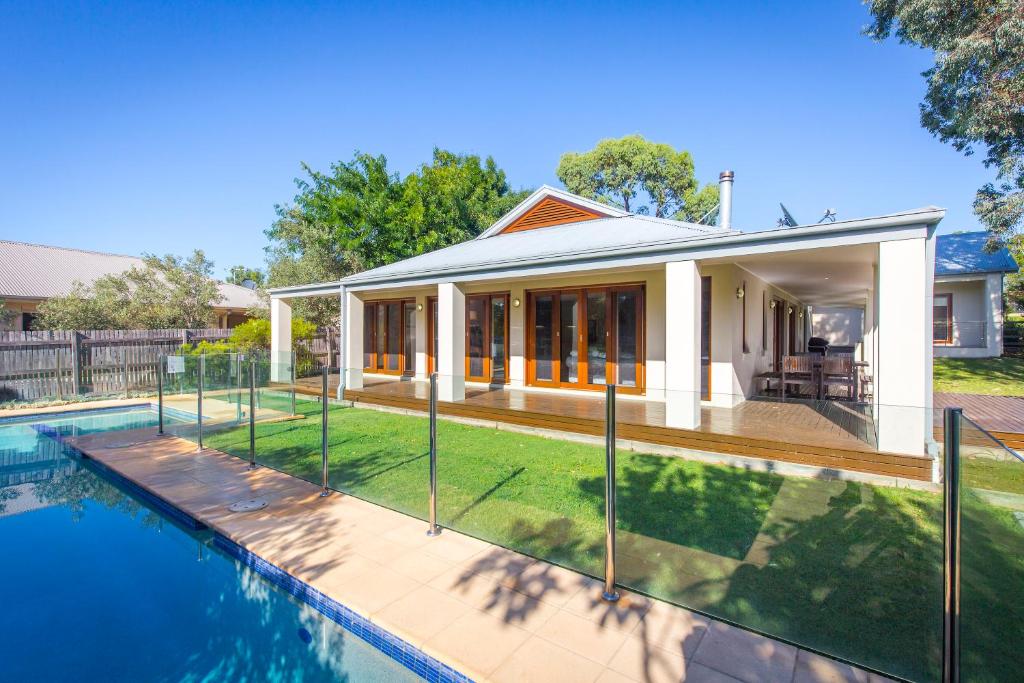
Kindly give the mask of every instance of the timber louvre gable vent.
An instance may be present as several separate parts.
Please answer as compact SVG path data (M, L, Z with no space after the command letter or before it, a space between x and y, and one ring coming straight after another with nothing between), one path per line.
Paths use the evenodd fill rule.
M498 234L505 234L570 223L580 222L602 218L606 216L564 200L548 196L543 199L503 229Z

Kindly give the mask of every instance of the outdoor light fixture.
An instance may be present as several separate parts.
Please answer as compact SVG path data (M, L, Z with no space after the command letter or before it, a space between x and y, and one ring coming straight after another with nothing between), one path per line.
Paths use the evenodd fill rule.
M771 309L775 309L777 305L777 302L774 300L772 300L769 305Z
M791 314L795 311L794 310L791 305L787 309L787 313L790 314Z
M742 299L745 295L745 291L744 291L743 287L738 287L736 291L736 296L738 299Z
M514 298L512 301L512 306L518 308L521 304L521 302L519 298Z
M417 311L422 311L423 309L423 304L421 303L417 303L416 308Z

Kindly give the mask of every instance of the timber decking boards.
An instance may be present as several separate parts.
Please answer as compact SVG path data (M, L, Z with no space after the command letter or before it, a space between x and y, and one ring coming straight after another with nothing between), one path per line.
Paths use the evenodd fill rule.
M702 407L702 425L694 431L666 427L664 403L622 398L617 403L618 438L642 442L837 469L843 469L918 480L931 480L931 458L879 452L873 447L874 437L871 419L857 411L855 406L833 402L782 403L775 401L748 400L732 408ZM439 404L440 414L597 436L604 434L604 400L600 392L585 392L579 396L467 385L465 401ZM346 390L346 399L416 411L426 411L429 387L427 383L367 377L361 390ZM299 380L298 392L320 395L320 379ZM332 392L337 390L337 377L332 377Z

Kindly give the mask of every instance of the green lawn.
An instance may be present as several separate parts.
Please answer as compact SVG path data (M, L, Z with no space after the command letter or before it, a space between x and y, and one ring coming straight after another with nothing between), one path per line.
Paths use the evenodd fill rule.
M982 359L959 359L939 358L934 361L934 392L945 392L1009 396L1024 396L1024 358L1003 356L1005 357Z
M781 476L654 455L620 452L618 462L619 578L624 585L889 672L920 680L936 678L941 641L941 497L925 492ZM439 515L441 524L599 577L603 570L604 448L443 421L438 424ZM965 666L978 673L977 680L995 680L1016 670L1024 620L1024 532L1009 511L985 505L967 493L963 524L965 617ZM420 417L332 406L329 417L330 486L416 516L425 517L428 486L427 420ZM319 404L299 401L303 420L258 425L257 451L261 463L316 482L320 478ZM247 428L208 434L209 445L245 458L248 446Z

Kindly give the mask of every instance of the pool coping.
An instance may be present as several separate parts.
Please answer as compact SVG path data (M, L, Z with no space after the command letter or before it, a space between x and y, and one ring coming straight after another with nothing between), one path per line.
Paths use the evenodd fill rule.
M42 424L31 424L37 432L59 443L82 459L96 466L99 475L108 477L125 488L159 513L193 531L211 530L215 547L260 575L263 579L309 606L413 673L432 683L474 683L472 679L376 624L305 582L242 546L170 502L155 492L126 477L73 444L58 429ZM126 409L130 406L97 409L95 413ZM95 412L83 410L67 412Z

